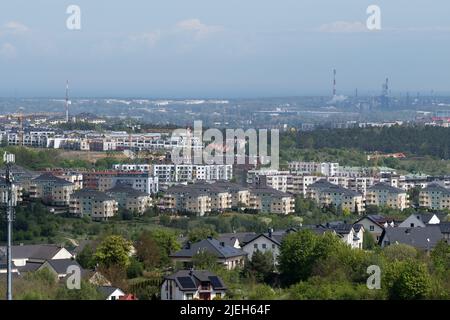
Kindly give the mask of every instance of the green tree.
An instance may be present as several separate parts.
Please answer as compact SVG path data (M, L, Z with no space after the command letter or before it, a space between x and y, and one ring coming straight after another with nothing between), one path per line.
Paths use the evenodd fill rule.
M450 271L450 245L449 245L443 240L441 240L435 247L432 251L431 254L431 259L433 263L434 268L440 273L449 275L448 274Z
M76 257L77 262L84 268L87 269L94 269L96 265L95 252L92 246L88 244L87 244Z
M390 299L413 300L426 298L431 290L431 278L425 265L416 261L408 260L403 261L395 261L389 264L385 271L384 284L386 286Z
M218 266L217 260L217 256L210 252L205 250L201 250L192 257L192 259L193 267L198 270L215 270Z
M160 258L162 264L168 264L170 261L169 255L174 252L180 250L181 246L177 239L177 235L173 231L162 229L152 230L151 235L152 237L160 249Z
M205 239L208 237L213 237L213 238L217 236L217 232L214 229L206 227L197 227L199 228L195 228L190 231L189 232L188 237L189 241L193 242L194 243Z
M390 261L397 261L412 260L416 258L418 253L416 249L414 247L404 244L394 244L383 248L383 249L382 253L384 257Z
M363 249L368 250L373 250L375 247L376 249L376 242L373 235L370 232L366 231L363 235Z
M65 286L60 287L56 294L55 300L103 300L104 298L102 294L98 291L96 287L87 281L83 280L81 282L80 289L74 290L69 289Z
M274 263L273 252L269 251L262 252L258 250L252 254L252 258L246 265L245 269L248 275L254 276L257 281L262 282L266 280L268 275L274 271Z
M130 254L132 246L130 242L121 236L115 235L110 235L105 238L100 244L97 249L95 254L95 258L98 263L105 267L109 267L113 265L126 268L130 262Z
M128 279L131 279L136 278L142 276L143 272L143 263L139 261L136 259L132 258L131 260L130 258L130 263L128 267L127 268L127 275Z
M139 237L135 244L136 252L137 256L144 264L145 268L151 269L160 265L161 259L161 251L157 243L152 236L152 233L148 231L144 231Z

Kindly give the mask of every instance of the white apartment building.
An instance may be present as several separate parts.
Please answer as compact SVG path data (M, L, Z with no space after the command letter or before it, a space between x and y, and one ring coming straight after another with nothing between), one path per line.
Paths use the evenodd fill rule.
M317 174L325 176L334 176L338 173L339 163L325 162L320 163L318 162L289 162L288 167L290 171L305 174Z

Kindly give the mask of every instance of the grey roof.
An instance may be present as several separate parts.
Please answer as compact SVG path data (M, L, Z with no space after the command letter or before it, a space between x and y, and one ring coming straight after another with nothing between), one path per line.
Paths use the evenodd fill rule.
M410 245L417 248L426 250L429 248L433 248L443 237L439 226L428 226L424 228L419 227L417 228L389 228L385 229L383 235L380 239L380 241L384 241L388 239L391 245L396 243L400 243Z
M281 245L283 238L287 235L292 232L296 232L297 230L292 228L290 229L282 230L278 230L271 232L263 233L254 235L253 237L248 236L245 240L244 245L255 240L256 239L262 236L273 242L278 245Z
M62 185L72 185L74 184L64 179L57 177L50 173L44 173L33 179L33 181L38 182L51 182L55 184Z
M215 255L219 258L228 258L247 255L247 253L241 250L235 248L226 244L222 245L217 239L208 238L192 244L188 243L184 248L170 255L172 257L186 257L190 258L199 252L203 250L211 253Z
M242 232L240 233L224 233L219 235L217 239L220 241L218 242L224 242L229 245L232 246L236 240L237 239L238 240L240 244L244 243L255 236L257 234L253 232Z
M425 188L421 191L430 192L441 192L445 194L450 194L450 190L436 183L431 183Z
M100 286L97 288L99 292L105 296L105 298L108 297L118 289L120 290L119 288L111 286Z
M441 222L439 225L440 228L442 233L449 234L450 234L450 222Z
M148 196L148 194L144 192L137 190L131 187L130 185L122 183L117 183L114 187L106 191L107 194L122 193L124 193L128 195L126 196L139 197L144 196Z
M292 195L285 192L280 191L267 186L259 186L255 187L252 187L249 189L252 193L257 195L260 196L267 195L273 197L278 197L283 198L288 197L292 197Z
M43 262L31 262L27 261L25 265L17 267L17 269L20 273L31 272L37 271L43 264Z
M113 200L114 199L105 193L100 191L87 189L83 189L81 190L75 191L71 196L71 198L89 198L87 197L94 199L94 200L103 201Z
M413 214L417 216L418 216L420 220L426 224L428 224L435 214L439 219L439 220L443 220L446 216L446 214L442 214L426 213L422 213L418 214Z
M169 276L166 276L165 279L170 280L176 281L177 285L181 291L196 291L202 282L209 282L214 290L225 290L227 289L221 278L209 271L187 270L181 270Z
M59 274L66 274L69 266L76 266L80 268L81 270L81 267L76 260L72 259L59 259L55 260L48 260L47 263Z
M384 190L390 192L388 193L393 193L397 194L406 193L406 191L402 189L394 187L388 184L384 183L378 183L368 188L367 190Z
M393 219L390 219L381 215L366 215L355 222L355 224L357 224L364 219L368 219L382 228L384 228L384 225L386 222L389 223L393 221Z
M18 245L12 247L12 259L30 259L49 260L53 258L62 248L61 246L47 244L49 245ZM0 247L0 256L6 255L6 247Z
M348 189L342 187L338 185L332 183L324 179L320 179L314 183L309 186L308 185L308 189L317 189L323 192L333 193L337 193L353 197L360 196L362 195L358 192Z

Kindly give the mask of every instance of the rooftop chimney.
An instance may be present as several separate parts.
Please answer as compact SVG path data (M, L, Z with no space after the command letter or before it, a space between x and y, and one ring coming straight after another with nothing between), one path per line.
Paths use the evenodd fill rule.
M270 238L272 237L273 229L271 228L268 229L268 234Z

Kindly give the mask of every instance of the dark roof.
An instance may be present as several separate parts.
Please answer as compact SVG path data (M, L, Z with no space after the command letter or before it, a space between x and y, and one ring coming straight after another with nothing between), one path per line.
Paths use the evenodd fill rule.
M31 259L50 260L63 248L57 245L17 245L12 247L12 259L24 259L26 258ZM6 247L0 247L0 256L6 255Z
M106 299L106 297L108 297L118 289L120 290L122 290L116 287L110 286L100 286L97 288L100 292L100 293L104 295Z
M246 239L248 241L256 235L256 233L252 232L243 232L239 233L224 233L219 235L218 238L219 242L224 242L230 246L234 245L235 240L237 239L241 245L242 244L245 243Z
M332 183L324 179L320 179L314 183L309 186L308 185L308 189L318 189L322 192L334 193L338 193L353 197L357 196L361 196L362 195L358 192L348 189L342 187L338 185Z
M293 229L281 230L277 230L270 233L270 232L265 233L257 234L251 237L249 235L245 240L244 245L255 240L256 239L262 236L273 242L278 245L281 245L281 243L284 237L290 233L298 230L291 228Z
M382 228L384 228L384 225L387 221L387 223L391 223L393 220L388 218L381 215L366 215L355 222L355 224L357 224L364 219L368 219Z
M441 222L439 225L440 228L442 233L446 233L446 234L450 233L450 222Z
M422 190L423 191L430 192L428 191L435 192L440 192L448 194L450 194L450 190L436 183L432 183L427 186L427 187Z
M165 279L170 280L176 281L177 285L181 291L196 291L202 282L209 282L214 290L225 290L227 289L221 278L209 271L187 270L181 270L169 276L166 276Z
M222 245L217 239L208 238L192 244L188 244L182 249L170 255L172 257L192 257L200 251L204 250L211 253L215 255L219 258L227 258L247 255L247 253L241 250L235 248L226 244Z
M33 179L33 181L40 182L53 182L54 184L65 185L72 185L74 184L64 179L57 177L50 173L44 173Z
M113 199L113 198L109 196L105 193L100 191L87 189L83 189L81 190L75 191L71 196L71 198L85 198L89 197L95 200L102 201L114 200Z
M423 228L420 227L416 228L389 228L385 229L383 235L380 239L380 241L385 241L386 237L388 239L391 245L396 243L400 243L410 245L417 248L425 250L429 248L433 248L443 237L439 226L428 226ZM431 240L428 243L427 239Z
M41 262L31 262L27 261L25 265L26 266L21 266L17 267L17 270L20 272L18 273L32 272L36 271L44 264Z
M278 198L292 197L292 195L285 192L283 192L267 186L258 186L256 187L251 187L250 190L253 194L255 194L259 196L263 195L267 195L266 194L272 197L280 197Z
M76 266L80 268L81 270L81 267L76 260L72 259L58 259L54 260L48 260L47 263L59 274L66 274L69 266Z
M394 187L388 184L384 183L378 183L368 188L367 190L384 190L389 192L390 193L395 193L397 194L406 193L406 191L402 189Z
M130 185L121 183L117 183L114 187L106 191L107 194L122 193L124 193L128 195L126 196L138 197L145 196L149 196L147 193L137 190L131 187Z

